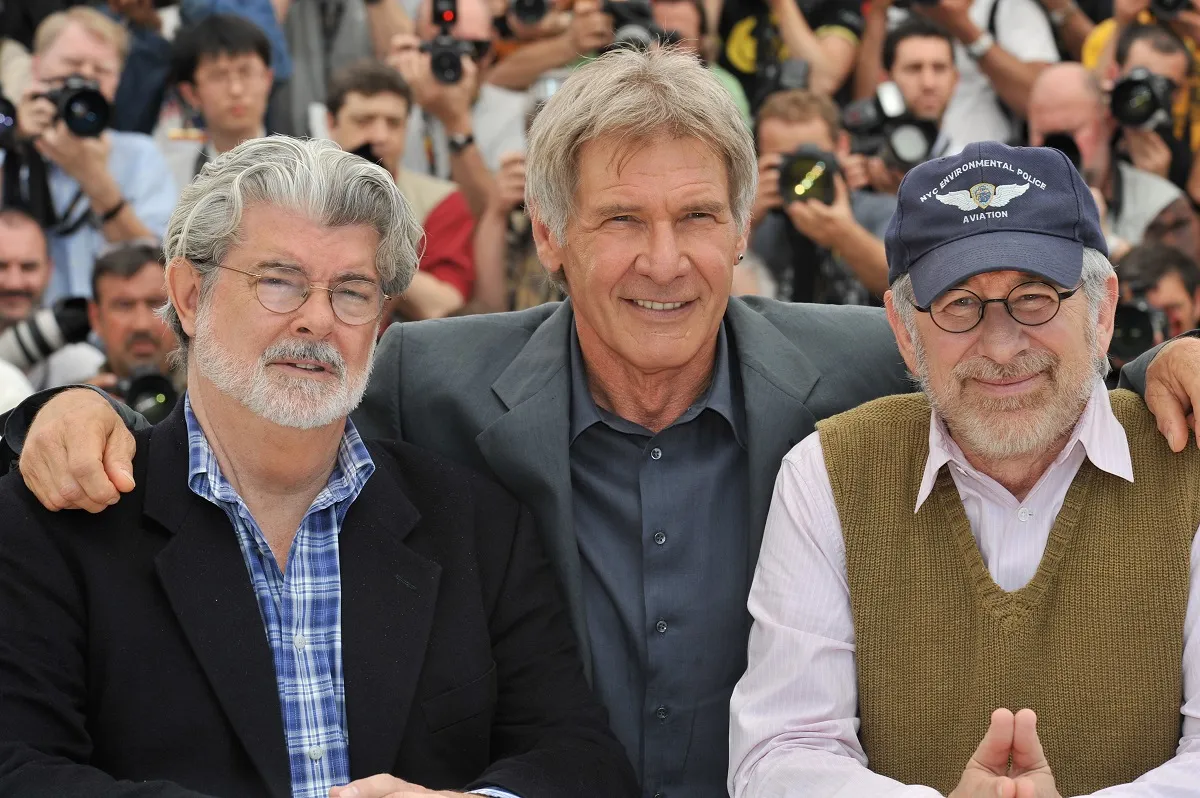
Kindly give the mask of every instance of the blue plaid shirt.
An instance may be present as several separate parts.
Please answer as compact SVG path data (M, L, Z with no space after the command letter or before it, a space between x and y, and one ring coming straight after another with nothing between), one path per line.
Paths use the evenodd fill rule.
M189 442L189 489L224 510L235 530L254 590L272 652L289 756L293 798L327 798L331 787L349 783L350 775L340 628L340 577L338 537L344 517L374 471L375 465L353 423L348 418L333 472L301 522L288 559L286 573L282 573L262 532L241 498L224 476L192 409L189 397L185 397L185 416ZM497 798L517 798L510 793L492 788L476 791Z

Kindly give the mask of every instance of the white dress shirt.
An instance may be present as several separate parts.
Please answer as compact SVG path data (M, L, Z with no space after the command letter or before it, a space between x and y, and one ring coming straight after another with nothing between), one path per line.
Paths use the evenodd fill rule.
M855 639L841 525L818 433L812 434L783 458L748 605L755 621L749 641L748 668L732 696L729 788L734 798L932 798L941 794L926 786L907 786L872 771L858 739ZM930 430L928 458L914 513L931 494L938 471L948 463L982 556L997 586L1009 592L1022 588L1035 574L1056 516L1080 465L1088 458L1099 469L1132 482L1133 474L1125 431L1114 415L1103 385L1099 381L1065 448L1022 502L994 480L971 467L935 412ZM1093 794L1107 798L1178 798L1200 794L1200 539L1199 531L1192 545L1189 598L1184 629L1182 735L1175 757L1131 784L1114 786Z

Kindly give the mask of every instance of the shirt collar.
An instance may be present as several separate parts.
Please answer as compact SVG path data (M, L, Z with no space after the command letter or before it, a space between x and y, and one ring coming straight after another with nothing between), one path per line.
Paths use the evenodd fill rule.
M1107 390L1102 380L1097 379L1085 408L1070 437L1051 467L1056 467L1066 460L1077 444L1082 445L1087 458L1099 469L1132 483L1134 479L1127 437L1124 429L1113 413ZM929 438L929 451L914 511L918 512L927 498L931 495L941 468L951 462L970 473L974 470L936 411L931 411Z
M347 417L344 435L339 444L337 460L324 489L318 494L310 510L318 510L341 502L354 501L376 468L371 457L353 423ZM212 501L241 504L241 498L222 473L217 459L193 410L189 394L185 393L184 413L189 445L189 488L197 495Z
M745 449L745 430L744 413L735 398L734 381L733 353L728 341L725 322L723 320L719 328L713 378L707 391L674 423L685 423L705 409L712 409L727 420L739 444ZM572 445L579 435L596 423L605 423L612 426L604 416L608 414L597 406L588 386L585 366L573 318L570 327L570 347L571 353L570 368L571 390L570 419L570 441Z

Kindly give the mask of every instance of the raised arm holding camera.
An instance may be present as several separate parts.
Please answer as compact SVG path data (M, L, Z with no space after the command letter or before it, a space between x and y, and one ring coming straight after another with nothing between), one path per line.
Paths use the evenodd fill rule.
M40 219L50 232L51 255L58 268L48 291L48 298L89 294L91 263L108 242L161 236L174 202L176 192L165 161L149 137L105 129L109 108L115 95L128 40L122 27L94 9L79 7L48 17L37 30L32 66L33 81L16 108L16 126L3 157L13 157L12 148L22 151L24 159L45 159L48 202L55 219ZM5 169L5 198L18 196L26 187L13 184L12 170Z

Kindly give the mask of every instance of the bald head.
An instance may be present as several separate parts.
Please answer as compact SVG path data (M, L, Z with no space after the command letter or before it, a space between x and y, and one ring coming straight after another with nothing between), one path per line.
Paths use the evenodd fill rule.
M1029 99L1029 106L1039 105L1055 105L1070 101L1088 100L1095 105L1103 104L1103 93L1098 82L1092 73L1078 62L1064 62L1050 65L1043 69L1031 88Z

